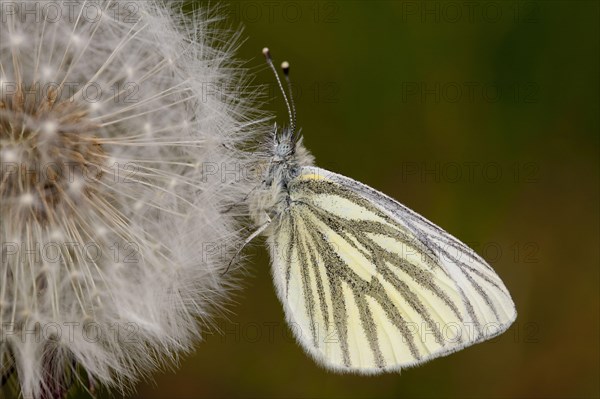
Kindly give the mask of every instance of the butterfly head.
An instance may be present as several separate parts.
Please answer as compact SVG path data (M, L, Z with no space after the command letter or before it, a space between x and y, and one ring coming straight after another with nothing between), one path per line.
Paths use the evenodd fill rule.
M272 151L273 157L277 160L286 160L295 155L300 135L291 128L286 126L282 128L274 127L273 142L273 147Z
M286 187L287 182L298 174L301 167L313 164L313 158L304 147L302 143L301 131L296 126L296 109L293 99L291 82L289 76L290 66L288 62L283 62L281 66L287 85L287 95L281 80L274 65L268 48L264 48L263 53L269 66L273 72L282 94L288 111L289 119L289 125L281 127L275 124L272 134L272 139L270 151L271 158L270 165L265 179L267 186L271 186L272 182L277 182Z

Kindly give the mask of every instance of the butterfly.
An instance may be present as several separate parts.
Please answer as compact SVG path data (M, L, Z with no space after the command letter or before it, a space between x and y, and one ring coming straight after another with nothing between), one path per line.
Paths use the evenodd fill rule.
M268 144L268 160L261 185L247 199L251 216L258 228L246 242L261 234L265 235L272 262L272 277L288 323L299 343L319 364L336 371L369 374L400 370L458 350L493 337L505 331L516 318L516 309L507 288L488 263L465 245L436 225L384 194L350 178L313 166L313 158L303 145L303 139L296 127L296 113L289 76L289 63L283 62L282 67L288 85L289 101L269 52L266 47L263 52L283 94L290 118L289 127L274 128Z

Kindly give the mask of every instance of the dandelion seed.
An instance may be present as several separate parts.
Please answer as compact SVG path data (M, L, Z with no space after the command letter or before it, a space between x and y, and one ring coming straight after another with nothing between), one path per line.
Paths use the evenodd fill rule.
M233 284L222 273L238 241L238 228L231 214L220 212L223 203L239 201L255 182L204 167L208 165L237 170L249 161L248 156L234 149L260 125L258 115L238 93L248 83L231 57L234 44L208 21L214 19L203 13L185 16L177 8L151 1L135 2L135 14L127 2L93 2L101 17L88 17L85 2L51 3L53 10L61 6L61 18L46 19L41 11L34 17L30 13L44 9L45 2L2 2L0 6L11 6L0 26L0 67L0 153L1 157L0 200L2 259L0 270L0 375L2 385L14 385L25 398L64 397L72 384L81 382L91 390L100 383L126 392L136 379L191 348ZM206 95L205 87L235 88L235 95ZM218 251L205 250L221 244Z

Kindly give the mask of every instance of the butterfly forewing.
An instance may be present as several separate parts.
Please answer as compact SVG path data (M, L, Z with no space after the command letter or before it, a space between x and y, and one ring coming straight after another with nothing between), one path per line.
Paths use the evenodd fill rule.
M291 327L303 347L321 363L333 369L368 373L399 369L445 354L498 334L506 329L516 317L514 305L503 283L489 265L469 248L432 223L382 193L346 177L315 167L303 167L300 175L289 182L290 207L279 215L273 234L269 235L275 285Z

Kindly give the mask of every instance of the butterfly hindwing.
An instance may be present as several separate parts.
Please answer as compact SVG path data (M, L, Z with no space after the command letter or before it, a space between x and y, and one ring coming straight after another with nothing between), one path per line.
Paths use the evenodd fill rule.
M268 240L273 264L273 275L278 295L283 304L288 322L303 347L317 360L326 366L336 370L372 373L394 370L420 363L494 336L505 330L517 316L514 305L504 284L488 264L465 245L435 225L384 194L351 179L316 167L303 167L299 176L288 183L290 199L288 208L277 217Z

